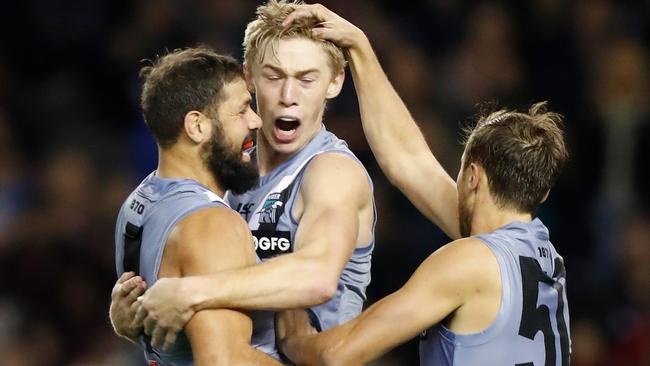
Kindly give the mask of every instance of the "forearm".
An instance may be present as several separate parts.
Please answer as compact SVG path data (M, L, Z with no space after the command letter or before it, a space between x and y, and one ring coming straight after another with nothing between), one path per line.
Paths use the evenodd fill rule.
M358 98L362 123L366 137L379 163L386 173L397 171L401 168L396 164L412 155L430 152L422 134L407 108L391 84L384 72L368 40L364 34L360 33L353 47L349 47L349 64Z
M303 365L310 366L314 365L335 366L352 366L363 365L377 356L376 350L366 344L358 345L354 343L352 332L358 324L358 318L356 319L318 334L302 336L292 336L280 341L280 348L285 355L297 365Z
M210 275L184 278L186 289L185 293L191 294L193 307L196 311L204 309L219 308L233 308L253 310L278 310L314 306L327 300L328 294L322 289L327 286L323 272L322 264L317 260L305 257L301 257L294 253L271 259L261 264L233 270L224 271Z
M352 321L315 335L288 337L280 343L282 351L297 364L311 365L320 364L331 366L346 366L363 365L379 357L391 349L415 336L428 325L426 313L421 309L421 302L403 301L401 290L374 304ZM395 321L400 322L400 327L395 327Z
M396 321L408 323L407 319L399 317L388 318L382 314L381 309L371 308L348 324L344 332L333 334L323 347L322 359L324 364L328 366L349 366L364 365L378 358L390 350L412 338L420 332L418 330L406 329L395 327Z
M455 183L430 150L423 135L406 106L393 87L384 72L367 38L361 32L354 45L348 49L350 67L358 97L363 129L369 144L380 166L390 182L400 189L420 211L453 238L459 238L456 188Z
M279 347L285 355L297 365L328 365L343 364L348 361L345 357L332 357L337 349L337 347L349 332L354 320L319 334L296 336L290 336L279 341Z

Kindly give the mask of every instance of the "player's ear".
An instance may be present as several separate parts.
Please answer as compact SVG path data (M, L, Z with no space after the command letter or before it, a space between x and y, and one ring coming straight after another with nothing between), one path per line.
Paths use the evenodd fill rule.
M184 130L189 139L195 143L198 144L202 143L209 135L211 133L209 124L211 119L206 118L201 112L195 111L190 111L186 113L184 120Z
M255 86L253 82L252 77L251 71L247 63L243 63L243 69L244 79L246 83L249 92L251 93L255 93Z
M330 99L338 96L342 89L343 84L345 79L345 72L343 68L336 73L330 82L327 89L326 98Z
M547 200L550 193L550 190L547 190L545 194L540 202L540 204L546 201Z
M467 180L468 188L471 190L476 190L478 187L479 183L481 179L481 175L483 172L482 168L477 164L475 163L471 163L468 167L467 172L468 175Z

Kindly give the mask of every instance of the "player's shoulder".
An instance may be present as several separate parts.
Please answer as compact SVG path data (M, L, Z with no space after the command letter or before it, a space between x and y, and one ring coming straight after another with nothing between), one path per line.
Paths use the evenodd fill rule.
M481 276L493 270L492 266L498 265L495 255L489 247L482 241L474 237L468 237L455 240L443 246L434 252L429 258L436 258L430 265L441 269L446 268L451 269L459 275L470 279L477 276Z
M184 241L191 238L200 237L208 237L226 232L243 233L249 230L246 223L236 211L224 206L215 206L200 209L191 213L177 223L173 231L173 239Z
M331 192L341 194L348 192L355 194L363 194L370 191L370 186L365 168L355 159L350 155L340 152L327 152L316 155L305 169L301 191L305 194L313 191L315 195L325 192Z
M312 159L306 169L304 174L306 178L315 177L323 179L342 181L352 181L356 180L362 182L367 181L367 175L364 167L354 158L350 155L343 152L332 151L319 154Z
M490 250L483 241L476 237L471 236L454 240L444 246L440 248L440 250L444 249L456 253L461 253L465 255L475 253L484 250Z
M246 223L238 213L227 207L217 206L198 210L188 215L176 225L170 234L165 249L165 255L174 260L183 273L195 273L199 270L203 273L254 263L255 259L251 234Z
M356 170L365 172L365 168L350 152L335 150L323 152L314 156L310 162L307 170L313 170L326 169L330 170L338 166L342 168Z
M494 274L498 272L496 261L490 253L488 248L477 239L469 237L456 240L443 246L430 255L419 267L413 277L415 282L421 284L426 287L430 286L449 295L459 299L467 299L467 296L482 291L494 278ZM433 295L436 291L427 293Z

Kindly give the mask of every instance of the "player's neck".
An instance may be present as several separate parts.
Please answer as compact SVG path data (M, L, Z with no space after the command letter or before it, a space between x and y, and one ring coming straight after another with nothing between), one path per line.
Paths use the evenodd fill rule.
M500 208L492 204L488 204L486 205L477 205L475 208L472 219L472 227L471 234L474 235L492 232L500 227L516 221L529 223L533 220L531 214L520 213L514 210Z
M159 154L158 165L156 175L161 178L178 179L191 179L196 181L212 191L222 198L224 193L222 188L209 171L195 152L189 151L185 151L181 148L173 147L165 150L159 149Z
M301 146L291 153L283 153L275 150L267 140L262 131L258 129L257 136L257 142L256 153L258 168L261 177L269 173L278 167L278 166L292 158L301 151L312 141L321 130L323 124L320 124L318 129L314 131L310 137L304 141L302 146Z

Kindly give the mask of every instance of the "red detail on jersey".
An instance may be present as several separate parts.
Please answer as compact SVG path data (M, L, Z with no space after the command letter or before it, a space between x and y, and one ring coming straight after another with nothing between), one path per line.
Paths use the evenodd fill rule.
M160 365L156 362L158 361L153 360L149 360L148 362L148 366L158 366Z

